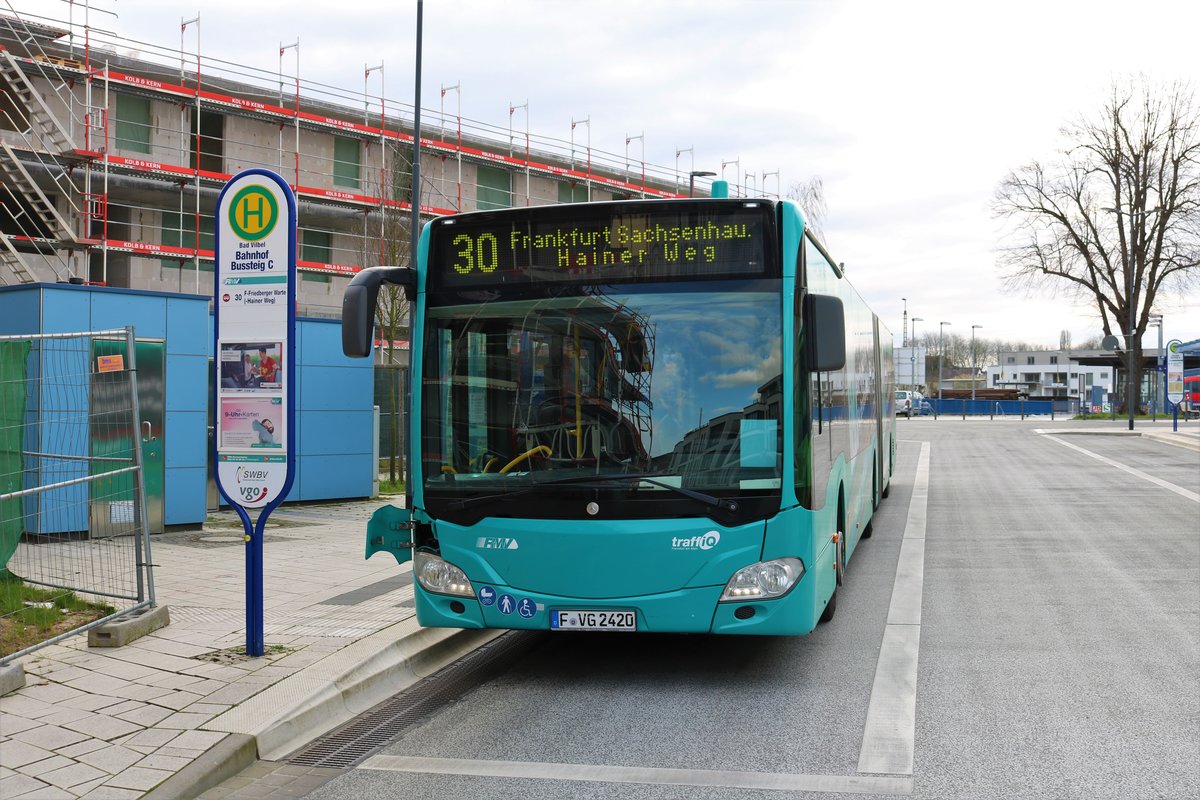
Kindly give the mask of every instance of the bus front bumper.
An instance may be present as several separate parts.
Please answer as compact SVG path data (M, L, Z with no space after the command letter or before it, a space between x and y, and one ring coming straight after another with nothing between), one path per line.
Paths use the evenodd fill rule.
M634 611L636 632L663 633L705 633L759 635L801 635L809 633L815 625L813 582L805 576L787 595L773 600L719 603L722 586L699 587L652 595L598 600L545 595L493 584L475 586L476 597L470 598L430 593L415 582L414 587L418 621L424 626L433 627L551 630L552 611Z

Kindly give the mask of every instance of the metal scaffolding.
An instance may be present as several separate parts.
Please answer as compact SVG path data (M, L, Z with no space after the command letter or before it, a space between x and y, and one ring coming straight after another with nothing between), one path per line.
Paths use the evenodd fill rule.
M251 166L286 171L298 198L300 226L301 307L308 314L337 315L342 277L401 256L408 249L391 240L407 236L413 142L411 105L386 99L382 65L364 68L362 93L302 79L298 43L280 43L278 70L267 72L201 55L200 17L181 21L178 48L121 38L90 24L90 5L72 3L66 21L0 13L0 167L4 213L0 221L0 282L66 281L203 294L212 292L212 219L217 193L232 174ZM590 118L571 121L570 141L530 133L529 102L509 104L506 127L465 119L461 113L461 83L442 87L439 136L422 138L421 215L430 216L524 203L530 205L590 199L681 196L677 153L675 169L646 163L643 134L627 136L623 155L592 148ZM575 126L587 125L586 163L576 164ZM631 174L628 149L632 141L643 141L641 175ZM525 147L514 147L513 113L525 111ZM453 136L448 136L445 95L456 93ZM285 75L285 55L294 49L293 75ZM379 94L368 93L371 73L379 74ZM195 52L185 50L187 32L195 33ZM524 197L512 184L524 175ZM74 19L76 5L83 5L83 21ZM138 59L119 54L137 49Z

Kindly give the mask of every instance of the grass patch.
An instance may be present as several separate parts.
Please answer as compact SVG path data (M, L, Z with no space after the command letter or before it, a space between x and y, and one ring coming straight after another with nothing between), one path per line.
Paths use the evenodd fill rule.
M380 494L403 494L405 490L405 483L401 480L393 481L385 479L380 479Z
M110 605L87 602L68 590L39 588L27 584L12 574L0 575L0 656L9 655L112 613L116 610Z
M229 665L243 663L260 657L248 656L245 645L241 646L194 656L195 659L223 665ZM295 652L297 648L276 644L264 644L264 654L262 658L273 660Z

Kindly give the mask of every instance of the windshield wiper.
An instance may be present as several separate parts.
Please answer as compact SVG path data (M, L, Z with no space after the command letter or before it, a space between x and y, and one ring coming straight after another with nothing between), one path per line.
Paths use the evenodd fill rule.
M606 476L590 475L577 475L553 480L539 480L512 491L461 499L449 503L449 507L454 510L459 510L482 504L518 497L529 493L540 487L622 479L635 479L633 475ZM649 473L656 476L663 473Z
M595 483L632 482L644 482L676 493L718 509L726 510L732 513L738 511L739 505L735 500L717 497L653 479L670 473L646 473L642 474L601 475L574 476L553 480L538 481L511 492L492 494L452 501L448 506L454 510L460 510L479 505L515 498L546 486Z

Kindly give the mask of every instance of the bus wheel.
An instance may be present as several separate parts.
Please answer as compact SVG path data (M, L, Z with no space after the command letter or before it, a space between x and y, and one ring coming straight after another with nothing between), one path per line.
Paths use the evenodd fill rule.
M819 624L826 623L833 619L836 610L837 598L837 588L830 598L822 614L819 619Z

